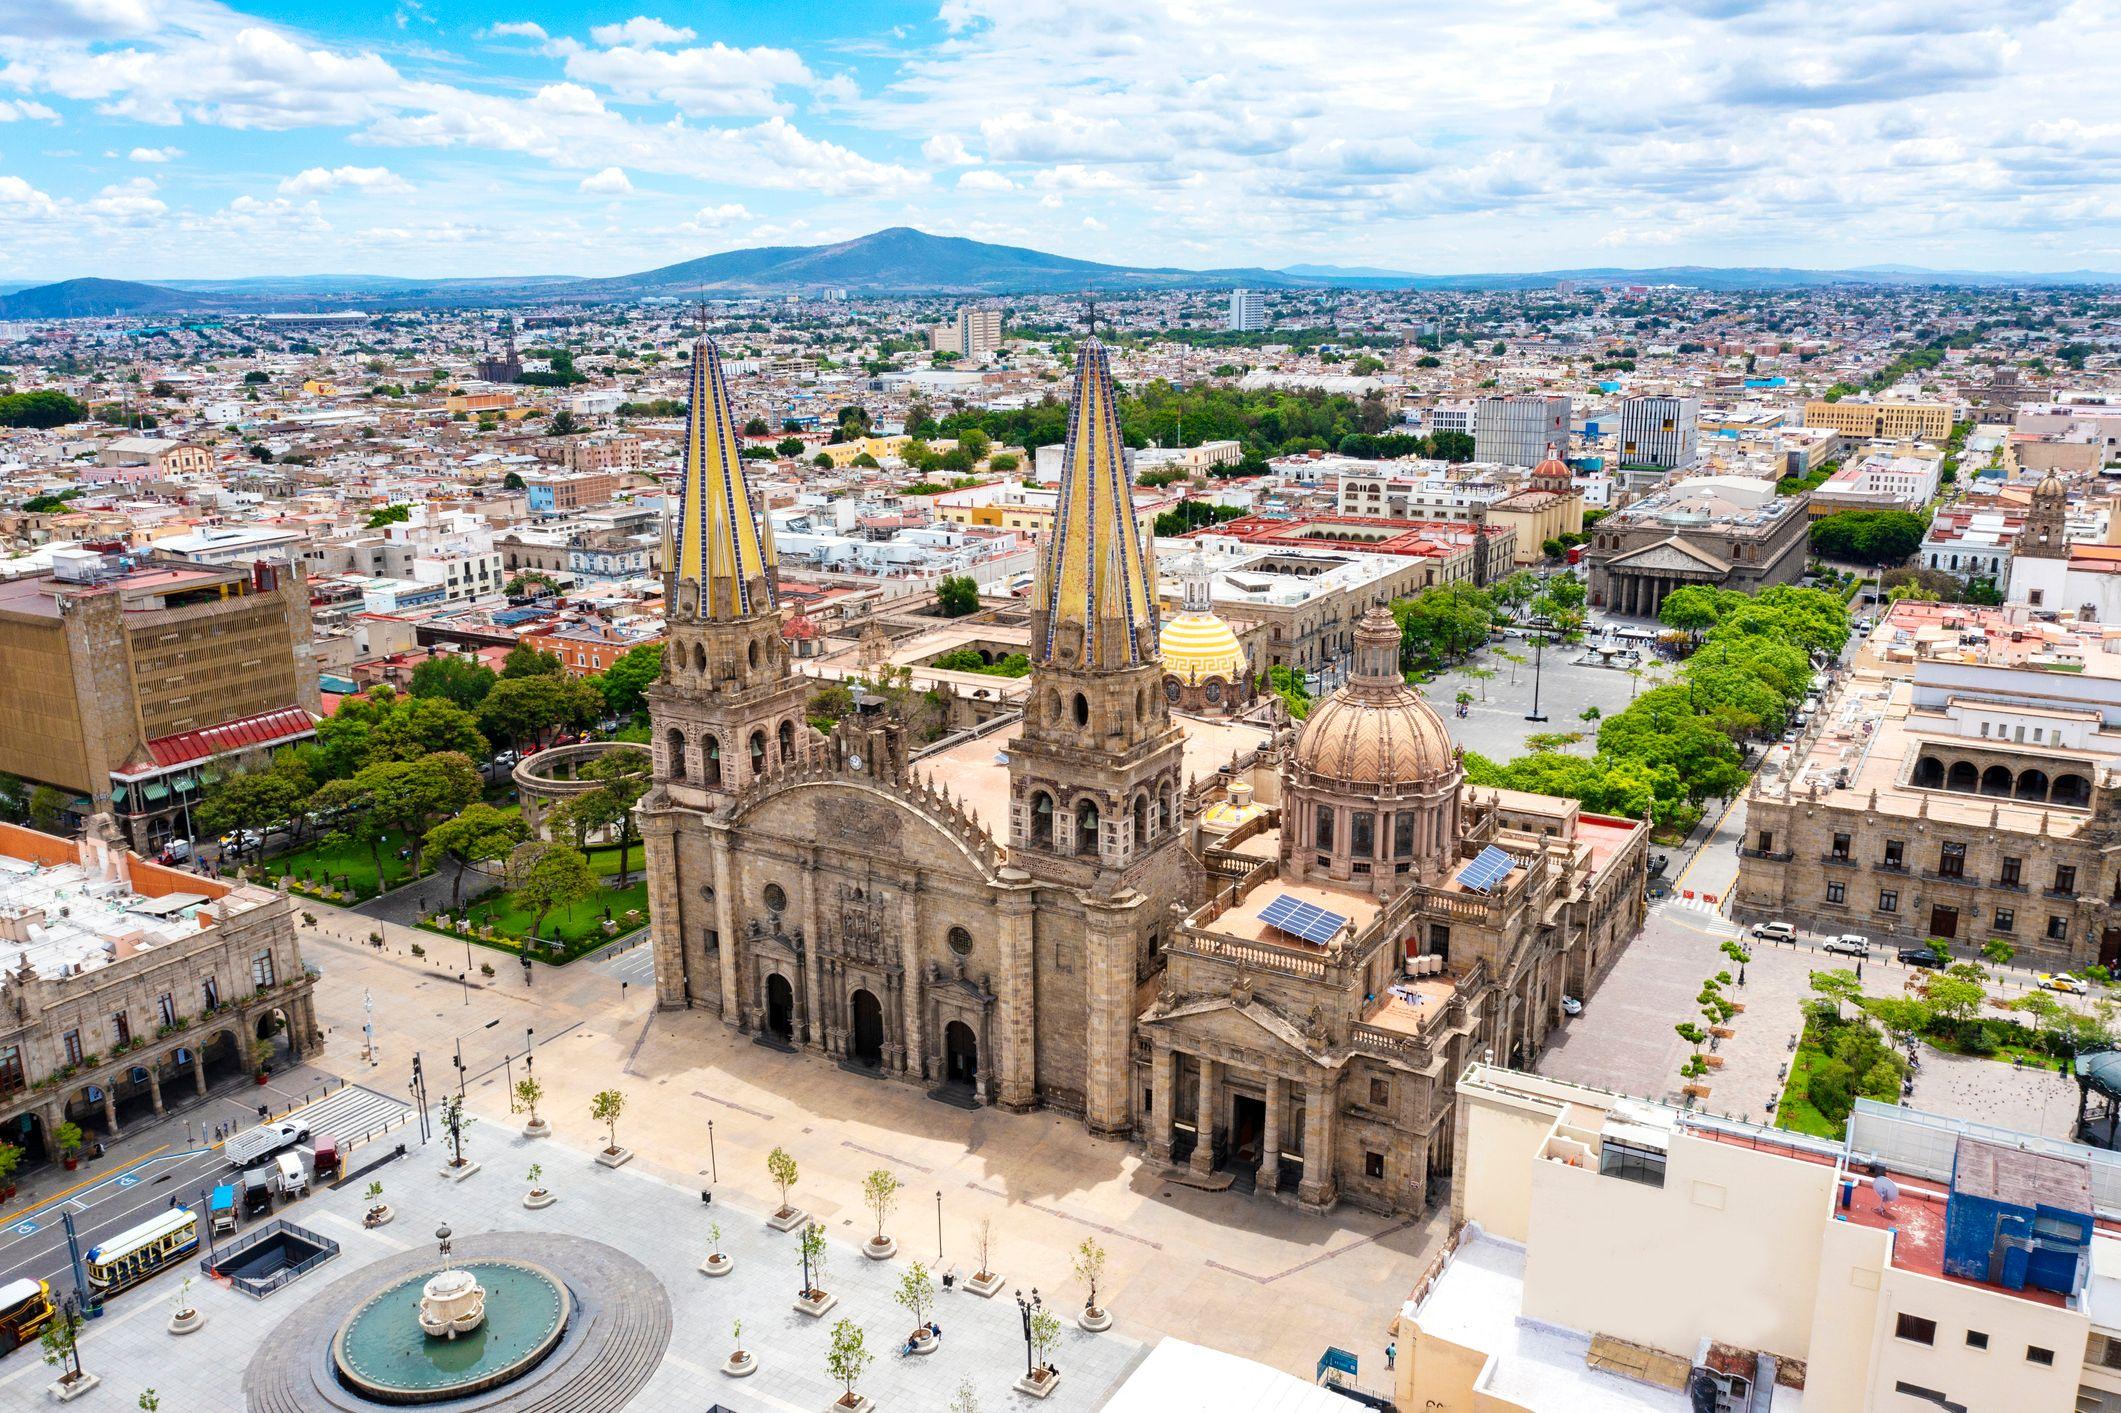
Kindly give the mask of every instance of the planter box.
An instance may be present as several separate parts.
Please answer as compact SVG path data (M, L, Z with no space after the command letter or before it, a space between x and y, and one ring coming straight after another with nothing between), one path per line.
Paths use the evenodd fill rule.
M785 1213L777 1213L768 1217L767 1225L777 1231L788 1232L804 1224L809 1216L804 1210L790 1207Z
M440 1173L447 1181L460 1182L479 1172L481 1165L475 1162L468 1161L460 1167L455 1167L445 1163Z
M1709 1086L1696 1083L1689 1083L1683 1087L1682 1093L1691 1098L1706 1098L1711 1091Z
M837 1304L837 1297L828 1292L819 1292L815 1300L800 1298L793 1302L793 1308L797 1311L813 1318L820 1318Z
M542 1209L551 1205L556 1201L556 1194L550 1191L534 1191L526 1194L523 1200L524 1207L534 1210Z
M1078 1314L1076 1322L1083 1331L1094 1333L1103 1332L1110 1329L1112 1324L1112 1316L1108 1310L1100 1309L1093 1311L1087 1308Z
M698 1267L700 1272L711 1277L717 1277L729 1274L733 1269L733 1259L725 1253L710 1256Z
M1060 1375L1046 1372L1046 1376L1038 1381L1028 1376L1022 1376L1016 1379L1012 1385L1013 1389L1034 1398L1043 1399L1049 1396L1059 1381Z
M887 1236L880 1240L873 1238L863 1244L863 1254L869 1259L878 1261L889 1260L896 1252L895 1240Z
M600 1150L596 1156L596 1161L599 1165L615 1169L629 1162L633 1156L630 1149L622 1147L615 1151L611 1150Z
M984 1298L993 1298L1004 1286L1004 1278L997 1273L989 1273L984 1276L976 1274L964 1282L964 1288Z
M174 1335L187 1335L202 1327L206 1318L203 1312L194 1309L180 1314L173 1314L168 1322L168 1331Z
M855 1402L849 1403L843 1399L836 1399L825 1407L824 1413L874 1413L875 1405L871 1399L865 1396L859 1396Z
M721 1372L730 1377L737 1378L747 1377L757 1370L758 1362L754 1356L744 1351L741 1361L735 1353L721 1366Z
M1731 1039L1735 1032L1728 1026L1714 1026L1709 1029L1709 1034L1719 1039Z
M70 1402L88 1393L100 1385L100 1377L94 1374L84 1373L81 1377L71 1382L56 1382L48 1386L48 1392L53 1399L62 1402Z
M939 1347L939 1338L933 1335L926 1335L913 1339L911 1353L917 1356L923 1356L933 1354Z
M540 1118L534 1122L526 1124L522 1132L526 1138L543 1138L549 1136L552 1131L549 1123Z
M387 1225L393 1220L395 1214L393 1208L387 1204L382 1204L378 1209L371 1213L364 1214L363 1223L364 1227L372 1229Z
M1712 1070L1722 1068L1725 1063L1725 1057L1720 1055L1704 1055L1703 1059L1705 1064Z

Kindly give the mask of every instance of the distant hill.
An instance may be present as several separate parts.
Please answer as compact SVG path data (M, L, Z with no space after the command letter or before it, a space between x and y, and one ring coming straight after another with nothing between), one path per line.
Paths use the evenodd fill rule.
M844 289L857 296L938 295L966 297L1176 288L1502 290L1548 289L1563 281L1589 286L1672 285L1709 290L1777 289L1834 286L1918 286L2011 287L2121 284L2121 276L2092 270L2052 274L1931 270L1893 264L1845 271L1773 267L1605 267L1541 272L1423 275L1376 267L1299 264L1276 270L1252 267L1205 269L1124 266L896 227L828 245L759 247L728 251L621 276L592 278L558 276L431 279L370 275L274 275L145 283L86 278L30 287L0 285L0 318L28 319L191 312L252 313L294 307L316 310L474 307L769 295Z
M90 277L31 287L0 297L0 319L44 319L176 312L200 307L200 298L158 285Z

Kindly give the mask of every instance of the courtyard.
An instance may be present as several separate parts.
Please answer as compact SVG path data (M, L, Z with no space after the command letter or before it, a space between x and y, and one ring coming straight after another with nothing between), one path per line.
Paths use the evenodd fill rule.
M1591 706L1607 717L1625 709L1634 694L1653 683L1647 668L1659 660L1644 658L1645 674L1639 681L1620 668L1584 661L1597 656L1587 644L1549 646L1538 654L1538 706L1549 719L1540 724L1524 720L1532 708L1535 680L1535 645L1529 640L1511 639L1483 650L1473 660L1437 674L1432 681L1415 686L1444 719L1456 743L1496 761L1507 761L1530 751L1526 738L1541 733L1584 733L1585 742L1569 749L1588 756L1594 748L1598 720L1584 721L1580 714ZM1471 693L1464 719L1454 715L1460 691ZM1487 680L1471 676L1468 670L1493 672ZM1521 664L1511 662L1503 653L1524 659Z

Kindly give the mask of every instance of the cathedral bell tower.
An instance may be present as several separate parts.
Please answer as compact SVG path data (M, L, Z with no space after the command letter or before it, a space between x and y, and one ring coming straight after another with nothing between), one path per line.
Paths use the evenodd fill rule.
M1054 520L1046 538L1033 595L1031 658L1033 668L1023 733L1010 749L1012 852L1079 863L1083 878L1098 868L1124 869L1177 837L1182 736L1170 716L1163 689L1153 564L1135 517L1107 351L1094 338L1082 344Z
M663 558L667 632L662 679L648 692L656 784L674 803L699 807L722 803L734 791L807 753L806 684L792 674L778 610L778 574L770 524L753 513L731 402L715 344L703 336L693 346L691 389L678 508L664 519Z

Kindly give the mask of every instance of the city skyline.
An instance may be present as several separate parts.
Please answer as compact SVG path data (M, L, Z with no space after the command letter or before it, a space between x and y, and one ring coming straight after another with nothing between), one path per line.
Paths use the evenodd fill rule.
M21 284L84 275L150 280L270 274L609 275L744 246L824 244L895 224L1117 264L1202 267L1319 263L1434 274L1680 264L1857 268L1877 264L2040 272L2114 268L2121 102L2088 82L2112 36L2087 4L1881 4L1846 13L1803 0L1708 15L1661 0L1413 14L1363 3L1336 6L1331 23L1271 8L990 3L562 8L544 1L475 7L435 0L353 0L322 15L274 0L0 0L0 270Z

